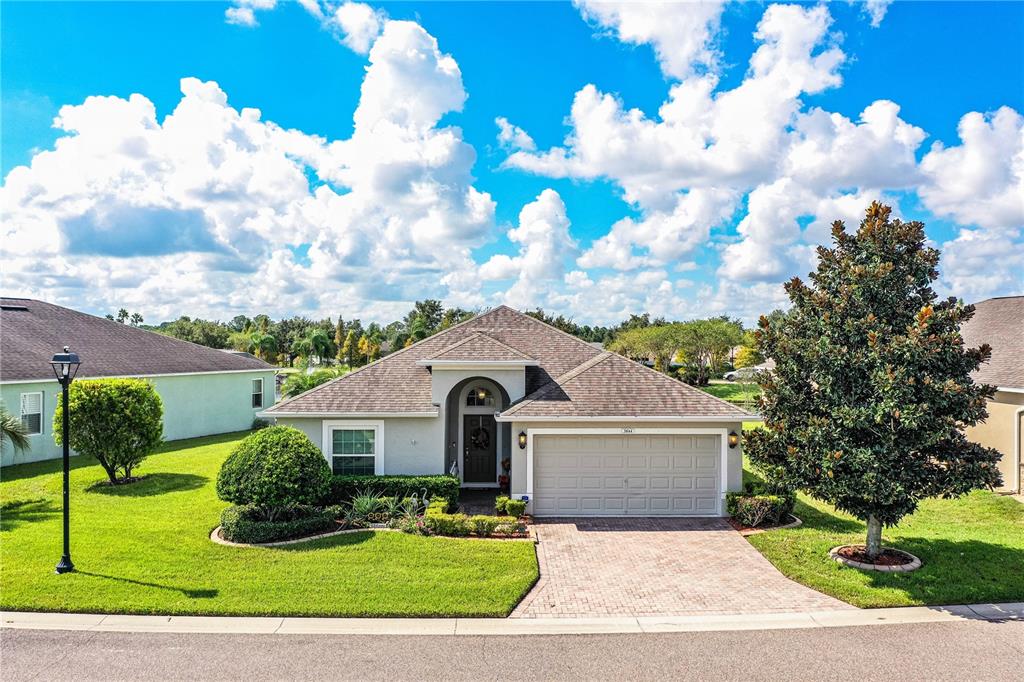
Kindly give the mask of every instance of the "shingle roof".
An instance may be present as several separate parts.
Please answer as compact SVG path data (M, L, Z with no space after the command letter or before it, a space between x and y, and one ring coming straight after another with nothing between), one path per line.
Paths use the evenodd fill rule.
M977 382L1010 388L1024 388L1024 295L989 299L975 304L976 310L974 317L963 326L962 333L966 346L977 347L985 342L993 348L990 361L982 365L973 377Z
M583 364L529 395L503 413L502 417L531 418L541 417L582 418L624 416L628 417L683 416L716 418L731 417L738 419L751 418L750 413L677 380L613 353L604 353Z
M54 378L49 362L53 354L67 345L81 357L80 377L133 376L203 372L219 372L272 369L270 365L248 354L240 354L213 349L37 300L2 297L0 301L0 381L50 380Z
M491 352L500 346L537 361L537 366L525 366L527 397L505 413L526 414L597 416L707 416L750 417L748 413L707 394L619 356L602 352L577 338L506 306L500 306L353 372L269 408L267 414L432 413L438 409L431 401L431 371L419 362L450 354L464 360L473 348Z
M446 361L492 362L511 361L531 361L536 360L524 353L501 342L482 332L477 332L438 352L423 362L435 360Z

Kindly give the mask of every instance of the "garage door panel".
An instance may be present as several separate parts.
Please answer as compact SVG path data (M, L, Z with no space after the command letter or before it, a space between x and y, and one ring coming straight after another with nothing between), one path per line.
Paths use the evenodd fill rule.
M721 471L719 436L660 434L549 436L539 434L534 440L535 487L534 492L534 511L536 515L713 515L719 512Z

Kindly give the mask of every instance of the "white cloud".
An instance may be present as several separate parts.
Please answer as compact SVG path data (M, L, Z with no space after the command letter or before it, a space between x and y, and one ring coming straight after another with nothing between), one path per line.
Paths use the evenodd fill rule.
M1009 107L1002 107L993 114L969 113L961 118L958 129L962 144L948 148L937 142L921 161L921 169L928 179L918 192L928 208L938 215L950 217L962 224L993 228L1019 228L1024 226L1024 117Z
M225 10L225 18L227 23L250 27L254 27L258 25L253 9L250 7L242 6L244 7L231 7Z
M536 147L534 140L521 128L511 123L505 118L499 116L494 120L499 129L497 139L501 147L507 151L515 151L520 150L533 151Z
M570 115L571 131L563 146L540 152L517 151L508 157L506 166L555 177L608 178L622 186L627 201L649 209L668 210L675 204L674 193L686 188L713 185L744 186L771 177L787 139L786 127L799 109L799 95L837 86L841 81L837 71L845 56L837 47L818 48L827 39L830 20L826 8L771 5L765 13L755 35L761 43L751 58L749 73L742 83L732 90L716 93L717 77L710 75L694 77L673 86L655 121L636 109L627 110L615 96L603 93L590 84L576 94Z
M887 12L889 6L893 0L864 0L864 11L869 17L871 26L875 28L879 27Z
M545 189L534 201L524 206L519 215L518 226L508 231L508 239L519 246L519 254L513 257L502 254L495 255L479 267L480 277L485 280L501 280L516 277L515 281L503 295L502 300L510 305L525 308L543 304L543 294L562 281L565 275L565 262L575 257L577 246L570 234L570 222L566 214L566 208L559 194L551 189Z
M1024 244L1019 231L1013 234L995 231L963 229L956 239L945 242L942 246L942 257L940 265L941 283L946 292L974 303L994 295L1008 293L1019 294L1024 291Z
M436 126L443 114L461 109L465 96L457 63L415 22L388 21L372 49L351 138L331 141L263 121L258 109L234 109L217 83L182 78L182 100L161 122L147 97L89 97L82 105L62 107L54 125L63 132L54 149L35 155L30 165L12 169L1 191L5 287L55 300L110 299L153 315L182 313L222 315L258 306L292 315L296 309L334 313L360 306L386 308L388 298L406 302L425 295L446 296L440 280L446 273L475 268L470 251L493 234L494 201L472 185L475 154L457 128ZM289 248L308 243L308 265L298 261ZM449 293L464 300L480 300L470 281L467 289ZM311 188L308 176L331 182Z
M595 241L589 249L578 260L579 265L586 268L607 267L623 270L663 266L673 262L679 270L679 259L685 258L707 242L711 228L725 221L735 210L739 195L731 190L710 188L699 188L676 195L676 205L669 211L650 211L640 221L627 217L616 222L608 233Z
M225 19L227 23L249 27L254 27L259 25L255 15L255 11L260 10L260 11L273 9L276 5L276 0L234 0L235 5L225 10Z
M344 2L334 12L333 21L341 31L341 42L358 54L368 54L373 43L381 32L386 16L384 12L375 10L366 4L354 2Z
M651 2L587 0L573 0L584 18L609 30L622 42L635 45L650 44L653 48L664 75L680 80L690 76L697 68L713 69L717 66L718 55L712 44L718 30L724 2L717 0L707 0L700 2Z

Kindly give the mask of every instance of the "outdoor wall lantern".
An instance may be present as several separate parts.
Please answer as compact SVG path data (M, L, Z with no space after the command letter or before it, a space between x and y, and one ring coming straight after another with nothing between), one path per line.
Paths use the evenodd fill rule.
M527 445L527 434L524 432L520 432L518 436L518 444L521 449L525 449Z
M56 574L64 574L74 570L74 566L70 557L69 526L69 463L70 457L69 434L69 387L76 375L80 364L78 355L69 351L69 347L65 346L62 353L54 354L50 363L56 377L62 388L62 407L63 481L63 555L56 567Z
M734 430L728 434L728 445L730 449L736 448L739 443L740 437Z

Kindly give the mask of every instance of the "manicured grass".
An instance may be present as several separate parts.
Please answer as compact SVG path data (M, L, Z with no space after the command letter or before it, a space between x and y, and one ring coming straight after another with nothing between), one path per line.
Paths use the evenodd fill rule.
M753 405L760 394L760 387L755 383L713 383L700 388L710 394L727 401L741 405Z
M143 463L138 472L145 480L122 488L107 487L100 465L83 457L73 458L71 501L72 555L77 571L59 577L52 571L61 554L60 462L54 461L4 468L0 477L0 608L7 610L214 615L397 616L503 616L509 612L539 577L534 547L529 542L416 537L394 532L363 532L280 548L233 548L213 544L208 538L226 504L216 498L214 484L219 465L244 433L172 443Z
M885 573L844 567L828 558L827 552L834 546L846 544L864 544L866 525L828 505L801 495L794 513L805 522L801 527L749 536L750 542L783 573L797 582L861 607L1024 601L1024 505L1012 498L984 491L978 491L957 500L928 500L896 527L884 529L883 544L908 551L921 558L923 566L912 573Z

